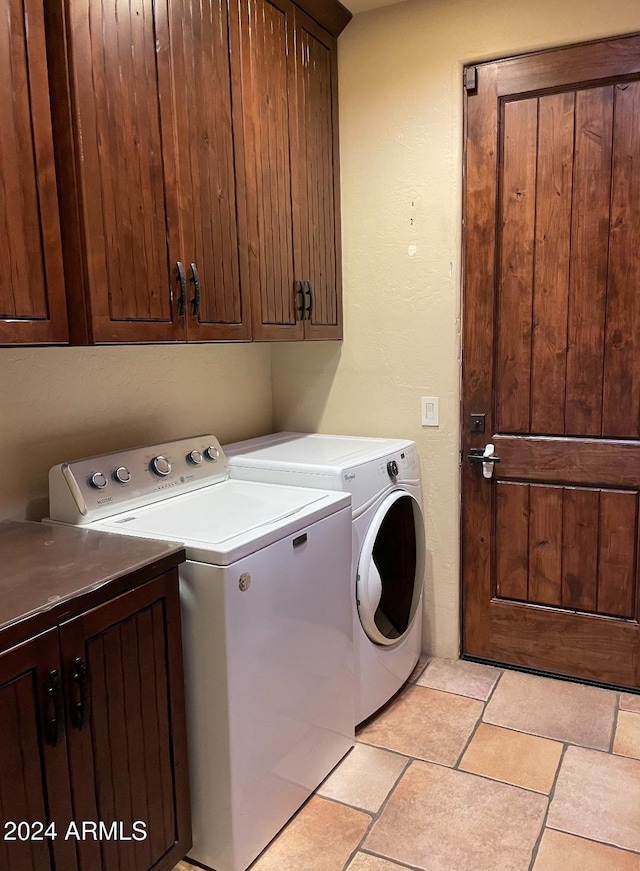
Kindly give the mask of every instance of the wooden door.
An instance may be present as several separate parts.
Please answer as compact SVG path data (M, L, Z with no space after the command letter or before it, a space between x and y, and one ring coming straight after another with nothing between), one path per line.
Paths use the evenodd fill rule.
M294 199L294 227L296 275L303 280L306 300L305 339L342 339L341 246L340 226L339 163L337 80L337 40L321 28L308 16L296 9L295 16L296 146L293 163L295 188L298 194Z
M196 3L191 0L171 0L171 37L179 158L179 206L183 236L182 255L187 283L187 331L189 340L215 340L248 339L250 335L249 295L244 184L242 119L239 74L239 41L237 4L222 0L206 0Z
M640 36L631 36L483 64L467 74L465 188L463 391L463 650L467 655L631 687L640 687L640 596L638 540L640 457ZM500 459L490 480L466 456L490 443ZM480 432L470 415L485 415L485 433Z
M54 89L58 171L61 190L66 279L69 290L74 340L93 342L151 342L185 339L185 320L179 314L176 262L181 258L176 190L176 169L167 0L151 3L140 0L53 0L48 6L50 66Z
M77 871L75 841L65 839L68 824L73 818L71 803L64 715L64 707L56 630L51 630L0 654L0 825L0 867L5 871L55 871ZM24 824L13 827L10 822Z
M68 337L49 98L42 0L0 0L0 103L4 111L0 130L0 306L0 344L31 343L65 343Z
M294 6L287 0L240 0L241 66L245 156L247 235L252 306L253 338L265 340L287 340L304 338L302 319L304 294L298 293L299 276L295 272L293 229L294 181L292 163L297 134L292 102L295 98L294 36Z
M60 627L61 649L68 689L69 741L74 809L77 820L101 820L109 826L115 821L122 821L126 835L131 836L135 820L144 823L147 836L144 840L86 840L79 843L80 871L172 869L191 847L179 601L177 587L177 569L67 622Z

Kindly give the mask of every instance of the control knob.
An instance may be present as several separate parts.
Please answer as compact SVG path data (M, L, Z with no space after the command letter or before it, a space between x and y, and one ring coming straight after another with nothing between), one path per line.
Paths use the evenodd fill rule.
M214 462L217 462L220 453L219 449L214 446L208 446L205 450L205 454L208 459Z
M398 476L398 463L394 460L392 460L387 463L387 471L390 477L395 478Z
M120 466L115 470L114 475L115 479L119 482L123 484L130 482L131 478L131 474L129 470L125 466Z
M151 462L151 467L155 473L162 477L166 476L171 472L172 468L171 464L165 456L160 455L153 458Z
M95 488L99 490L105 488L108 484L108 480L106 476L101 472L96 472L91 476L90 481L91 485Z
M187 456L188 460L197 465L201 464L203 460L202 454L197 450L191 450Z

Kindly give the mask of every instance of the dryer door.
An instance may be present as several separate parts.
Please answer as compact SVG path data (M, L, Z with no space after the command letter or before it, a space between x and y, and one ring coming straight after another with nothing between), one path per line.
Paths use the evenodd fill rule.
M425 565L425 546L423 514L414 496L403 490L395 490L387 496L374 516L363 543L358 566L357 581L357 604L360 621L366 634L374 643L387 646L395 644L405 636L415 618L422 591Z

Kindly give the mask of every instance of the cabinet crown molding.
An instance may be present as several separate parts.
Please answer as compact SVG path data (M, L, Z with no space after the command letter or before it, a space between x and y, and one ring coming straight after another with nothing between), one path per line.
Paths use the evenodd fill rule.
M337 38L353 17L352 13L337 0L295 0L296 5L305 12L332 35Z

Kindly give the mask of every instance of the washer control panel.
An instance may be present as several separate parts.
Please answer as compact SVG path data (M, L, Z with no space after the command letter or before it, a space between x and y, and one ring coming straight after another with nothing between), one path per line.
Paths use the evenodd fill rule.
M56 520L85 523L144 504L149 504L172 495L210 485L228 477L228 464L218 440L212 435L208 434L61 464L50 469L50 518Z

